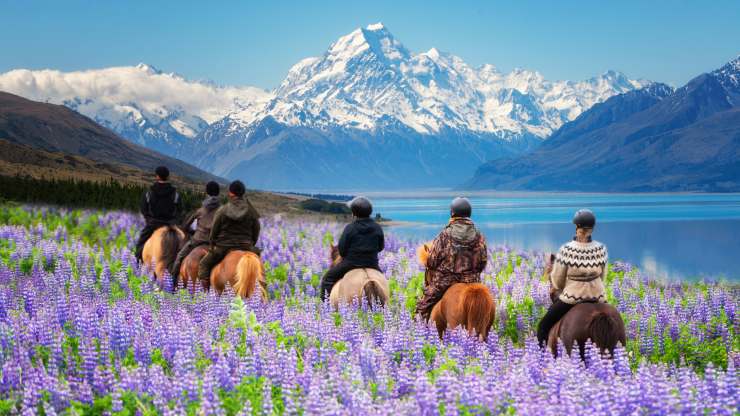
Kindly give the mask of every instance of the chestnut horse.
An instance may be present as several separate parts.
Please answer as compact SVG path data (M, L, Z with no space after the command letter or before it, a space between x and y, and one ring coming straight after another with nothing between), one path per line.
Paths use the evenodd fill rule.
M142 254L143 265L150 266L154 265L154 277L162 288L164 274L173 264L177 254L184 244L185 238L185 233L175 226L163 226L156 229L152 235L145 243Z
M198 269L200 261L208 251L208 245L203 244L193 248L189 254L182 261L179 272L178 286L181 287L190 288L193 293L200 283L204 290L208 290L209 286L208 282L198 280Z
M448 288L441 299L433 308L429 320L434 321L441 339L446 329L453 329L461 325L466 329L471 336L477 334L480 339L485 341L495 318L495 302L488 288L480 283L456 283ZM426 266L429 254L431 243L425 243L417 249L417 256L421 266Z
M231 250L221 262L212 269L210 276L210 282L200 282L206 292L211 286L219 296L225 289L227 284L233 287L236 294L246 299L253 294L259 285L260 294L263 300L267 300L266 284L264 278L264 270L260 257L251 251ZM208 245L202 245L193 249L183 261L179 273L179 283L187 287L195 288L199 281L197 276L199 263L208 250Z
M557 348L558 338L562 341L566 351L570 356L574 343L578 344L580 356L584 358L586 341L590 339L599 349L601 353L607 352L611 355L618 343L626 347L626 335L625 326L619 311L613 306L606 303L580 303L571 308L551 329L548 334L548 346L554 355L557 355ZM555 301L559 293L551 289L551 298Z
M364 298L368 305L377 303L383 306L388 302L390 292L388 282L384 275L380 271L369 268L357 268L350 271L332 287L329 299L332 307L337 308L340 302L345 303L349 303L356 299L360 299ZM332 246L330 257L333 265L337 264L342 260L337 246Z

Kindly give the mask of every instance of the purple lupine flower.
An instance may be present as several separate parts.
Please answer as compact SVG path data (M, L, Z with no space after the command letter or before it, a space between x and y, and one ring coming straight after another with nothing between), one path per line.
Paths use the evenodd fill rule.
M404 289L421 270L412 257L416 243L389 235L388 250L381 255L381 265L397 287L390 304L378 311L362 303L340 307L340 326L334 324L334 311L326 304L318 304L310 280L329 265L322 236L341 230L336 224L266 219L260 246L265 250L263 260L272 268L286 268L287 281L269 281L273 299L264 304L257 296L244 302L244 310L257 318L258 328L233 328L229 316L233 294L229 289L220 297L198 293L173 295L156 289L151 279L133 260L131 250L105 248L120 235L134 237L141 220L129 214L109 213L93 217L109 234L92 247L57 229L0 226L0 235L19 247L11 254L12 265L0 257L0 359L3 397L31 394L33 386L42 386L54 411L65 412L71 400L89 400L111 393L114 411L121 410L123 391L141 398L164 414L181 414L190 403L198 400L206 413L224 412L216 391L231 389L247 377L265 377L261 395L271 397L272 386L280 386L286 413L327 414L436 414L440 405L452 414L461 406L471 412L516 412L524 414L600 413L729 413L738 407L736 369L740 356L732 350L739 332L735 318L738 290L707 279L704 291L687 285L655 282L629 265L624 265L625 278L611 282L612 294L628 325L629 350L617 347L613 359L602 358L595 348L587 347L587 366L576 356L566 357L560 345L557 359L537 348L532 331L548 303L547 285L540 280L543 253L520 253L506 246L494 247L483 279L497 299L497 328L484 344L460 330L451 331L439 342L435 329L412 319L407 309ZM701 358L679 366L647 362L638 351L660 360L666 339L678 340L683 326L698 343L719 341L727 356L727 370L711 367L704 378L688 367ZM531 312L514 309L518 338L516 345L504 331L507 303L517 304L525 299L535 301ZM30 275L22 275L15 261L34 257ZM47 257L55 257L55 272L45 272ZM71 215L63 210L46 209L45 215ZM501 274L511 261L516 265L509 275ZM78 217L81 224L95 213L85 212ZM429 362L422 351L436 349ZM156 350L165 362L151 362ZM376 313L382 314L382 325L371 319ZM43 257L32 253L33 246L41 248Z

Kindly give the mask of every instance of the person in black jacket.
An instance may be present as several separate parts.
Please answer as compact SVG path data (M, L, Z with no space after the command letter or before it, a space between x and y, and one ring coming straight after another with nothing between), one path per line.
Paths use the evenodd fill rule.
M370 268L379 270L378 255L384 248L384 234L382 228L369 217L372 213L372 204L366 197L356 197L349 204L355 220L346 226L339 240L338 247L342 260L328 270L321 281L320 292L320 297L322 301L330 294L333 287L350 270L358 268Z
M201 245L209 244L211 227L217 210L221 204L219 197L220 187L217 182L211 181L206 184L206 193L207 197L203 200L201 207L190 215L185 221L182 226L183 230L190 235L190 238L177 255L170 272L173 279L174 287L176 286L181 265L183 260L197 247ZM195 229L192 228L195 224Z
M258 255L260 251L256 246L259 236L260 230L259 213L244 196L246 189L244 184L238 180L231 183L229 187L229 202L217 210L212 223L209 237L210 247L209 251L200 261L198 271L199 280L209 281L212 268L225 258L228 253L233 250L240 250L251 251Z
M141 201L140 210L145 219L146 223L140 234L135 250L135 254L138 261L142 262L142 254L144 245L158 227L177 224L181 209L181 199L175 187L168 182L169 174L169 169L164 166L160 166L155 169L156 181L143 196Z

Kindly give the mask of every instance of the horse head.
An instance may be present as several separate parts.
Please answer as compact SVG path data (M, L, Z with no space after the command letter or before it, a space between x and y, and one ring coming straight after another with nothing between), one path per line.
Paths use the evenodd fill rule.
M431 249L432 245L432 242L426 242L417 248L417 259L421 266L426 266Z
M330 254L330 258L329 258L332 265L335 265L339 263L342 259L341 254L340 256L339 250L337 245L332 245L331 247Z
M552 269L552 266L555 260L556 256L554 253L550 253L545 262L545 274L549 283L549 295L552 302L555 302L559 297L562 292L562 290L557 289L553 286L552 281L550 278L550 273Z

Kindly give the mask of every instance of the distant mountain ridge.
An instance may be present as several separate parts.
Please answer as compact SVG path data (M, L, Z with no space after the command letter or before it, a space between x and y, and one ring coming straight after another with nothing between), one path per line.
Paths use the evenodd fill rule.
M355 30L335 41L322 56L307 58L294 65L278 88L271 92L249 87L221 87L205 82L193 82L146 65L69 73L19 70L0 74L0 89L69 106L135 142L193 162L200 167L225 177L244 177L256 187L278 189L309 189L382 186L389 188L452 186L470 177L478 165L492 159L516 155L532 147L591 106L610 97L645 86L648 81L630 79L615 70L584 81L548 81L538 72L519 69L504 74L491 65L473 68L456 56L433 49L414 55L380 23Z
M11 94L0 92L0 138L14 145L13 149L20 149L24 146L42 151L45 159L49 159L49 153L57 153L62 159L65 155L81 157L80 162L92 166L92 161L100 164L101 171L110 172L115 165L123 166L122 172L134 169L151 173L157 165L167 165L174 174L192 181L201 181L220 179L215 176L186 163L134 144L118 136L111 131L98 125L88 118L64 106L36 102ZM30 154L27 163L31 164Z
M619 95L593 107L562 127L538 148L520 157L492 161L482 165L466 186L477 189L505 189L592 191L710 191L717 192L740 191L740 55L717 70L698 76L674 91L660 84Z
M166 73L150 65L140 64L133 67L118 67L65 73L53 70L32 71L23 69L13 70L0 75L0 91L9 92L32 100L64 105L88 117L133 142L172 156L179 156L182 149L210 124L220 119L236 109L247 109L269 97L267 92L254 87L221 87L208 82L190 81L174 73Z

